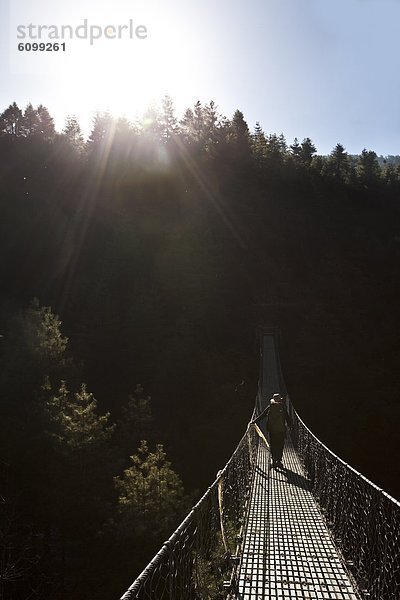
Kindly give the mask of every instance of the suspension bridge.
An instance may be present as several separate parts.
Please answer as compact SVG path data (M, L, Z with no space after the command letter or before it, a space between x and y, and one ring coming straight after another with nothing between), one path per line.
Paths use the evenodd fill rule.
M215 481L120 600L258 600L267 599L326 600L400 600L400 504L335 455L313 435L296 412L287 394L280 367L277 334L272 330L260 334L260 369L259 388L253 417L259 415L275 392L285 396L292 423L292 429L286 440L282 468L272 469L265 424L250 425L224 469L219 472Z

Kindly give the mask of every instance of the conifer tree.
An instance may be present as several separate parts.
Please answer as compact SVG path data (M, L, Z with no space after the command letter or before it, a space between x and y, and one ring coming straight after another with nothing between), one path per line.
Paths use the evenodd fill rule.
M290 154L295 165L308 168L311 164L313 156L316 152L316 148L310 138L304 138L301 144L299 142L296 136L293 143L290 147Z
M219 141L219 135L218 135L220 120L220 115L218 111L216 103L212 100L207 104L205 105L203 113L204 119L204 129L206 150L209 152L212 150Z
M101 113L97 112L93 119L93 123L91 132L89 137L88 142L89 147L95 148L99 147L102 143L106 141L110 142L113 138L115 130L115 123L111 115L107 112Z
M381 176L381 170L377 158L377 154L373 151L368 151L364 148L359 157L358 160L356 169L357 177L361 184L367 187L372 184L377 183Z
M193 115L193 132L194 138L196 142L200 142L204 141L205 127L204 114L204 110L202 105L200 101L197 101L194 106Z
M177 120L175 116L174 108L172 100L169 95L165 95L162 101L162 109L160 117L160 124L162 131L161 138L164 143L168 143L178 132L178 127Z
M232 121L232 129L234 136L238 140L248 140L249 136L249 129L243 114L240 110L236 110L233 116Z
M293 142L294 143L290 145L290 154L295 164L299 164L301 160L301 147L297 137L295 137Z
M382 173L383 180L391 187L399 183L400 181L398 172L392 163L388 162L385 166Z
M31 314L36 315L37 327L37 336L38 348L40 352L46 359L59 364L64 363L65 352L67 348L68 340L61 332L61 321L57 315L53 313L50 307L40 307L37 302L32 305Z
M332 151L329 158L328 167L328 172L332 174L335 178L344 182L347 182L349 177L350 165L347 152L342 144L338 143Z
M110 413L98 416L97 407L97 402L92 393L88 392L86 384L82 383L80 389L75 394L71 394L66 386L66 382L62 380L58 393L49 398L47 405L50 421L53 426L53 435L63 447L82 453L109 439L112 434L114 427L109 425Z
M47 108L41 104L37 107L37 112L39 120L39 132L43 140L48 141L52 141L55 136L55 130L54 121L49 112Z
M35 135L40 132L40 120L39 115L37 109L34 109L30 102L26 107L24 111L22 120L21 125L21 135L27 137Z
M61 333L61 320L47 307L42 307L36 299L27 310L11 319L7 333L7 353L2 362L0 372L0 394L2 401L0 408L0 438L2 449L2 456L12 464L14 473L23 474L23 481L19 483L32 506L30 510L33 517L45 522L56 509L52 503L55 493L54 486L58 484L58 477L52 477L50 473L59 472L60 465L55 466L54 461L53 443L46 434L48 423L46 411L46 403L54 383L71 371L71 362L67 356L68 339Z
M151 452L146 441L142 441L138 449L138 453L131 457L132 466L124 471L122 477L115 477L115 486L119 493L119 512L123 519L132 525L137 533L144 531L150 526L167 531L174 523L180 512L184 496L184 491L182 483L176 472L172 469L162 445L157 445L155 451Z
M231 125L231 136L230 136L233 147L233 155L235 160L243 161L244 166L248 162L251 156L251 151L250 134L248 126L243 114L240 110L236 110L232 118Z
M252 136L252 146L253 154L256 160L256 164L260 167L262 166L265 160L267 151L267 142L265 134L259 122L256 122L253 135Z
M278 136L277 134L270 134L266 141L265 155L270 165L276 168L282 163L286 149L286 143L285 139L283 135Z
M282 154L286 154L288 149L287 142L285 137L283 133L282 132L279 136L279 143L281 151Z
M15 101L11 105L0 114L0 135L7 135L16 136L20 135L20 129L22 118L22 112L19 108Z
M303 165L307 167L311 165L312 160L317 151L315 146L309 137L303 139L301 146L300 158Z
M189 143L193 141L195 136L194 129L194 114L192 108L187 108L180 122L181 132L182 130L182 135L184 140Z
M3 357L0 380L0 390L2 387L4 399L9 397L10 409L12 405L12 399L16 395L19 399L18 404L13 407L16 412L26 401L32 410L32 399L38 396L41 388L49 388L64 373L71 367L71 362L67 355L68 338L63 335L61 329L61 321L57 315L53 313L50 307L41 307L38 300L34 299L26 310L14 316L10 321L7 337L8 353Z
M58 392L47 398L46 407L48 422L48 437L55 445L55 449L59 457L59 462L63 469L61 474L57 468L53 476L58 482L58 489L55 494L64 493L67 514L64 519L66 523L82 517L87 519L100 520L107 509L104 502L98 495L93 497L93 488L107 494L107 484L115 470L115 460L108 443L114 430L114 425L110 424L110 413L98 414L97 402L92 393L88 391L86 386L83 382L77 392L72 393L68 390L66 382L62 380ZM78 517L77 511L83 513ZM80 508L84 502L85 508Z
M84 144L84 140L81 128L77 119L76 116L67 116L64 128L62 132L65 138L72 147L79 152L83 151Z

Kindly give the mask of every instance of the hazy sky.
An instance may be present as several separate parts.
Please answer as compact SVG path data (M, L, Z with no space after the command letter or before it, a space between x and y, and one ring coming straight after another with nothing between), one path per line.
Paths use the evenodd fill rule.
M0 0L0 109L4 110L15 99L22 108L29 102L46 105L61 129L66 114L76 114L86 128L95 110L107 110L131 118L153 100L158 101L166 92L173 98L179 117L185 108L199 99L204 102L214 99L224 115L231 116L236 108L242 110L250 127L259 121L266 132L284 133L290 143L295 138L311 137L321 153L328 153L338 141L342 143L350 153L358 153L365 147L381 154L400 154L400 0L203 0L198 2L185 0L69 0L64 2L44 0ZM108 33L118 32L118 25L147 26L147 39L128 38L128 28L121 29L121 39L78 39L65 39L66 52L18 52L17 43L48 41L42 28L43 39L17 39L17 25L69 25L73 30L87 19L87 28L112 26Z

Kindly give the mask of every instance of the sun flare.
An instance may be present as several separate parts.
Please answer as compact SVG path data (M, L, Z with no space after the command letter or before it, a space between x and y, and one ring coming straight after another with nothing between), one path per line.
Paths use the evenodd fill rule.
M52 56L44 52L36 52L35 59L28 64L25 53L19 52L13 57L15 72L22 73L29 69L32 76L44 76L53 80L55 89L63 90L62 103L66 108L66 113L84 115L83 120L90 120L94 113L106 111L115 116L123 116L131 120L142 116L147 107L159 101L166 94L171 95L178 104L187 102L184 98L196 77L192 66L196 49L185 31L181 15L175 13L161 1L141 6L122 1L111 7L109 3L78 3L74 0L69 4L68 11L63 7L56 7L41 0L41 12L35 12L35 2L26 5L26 13L21 11L13 16L15 29L19 28L21 42L38 45L38 42L49 41L64 42L65 48Z

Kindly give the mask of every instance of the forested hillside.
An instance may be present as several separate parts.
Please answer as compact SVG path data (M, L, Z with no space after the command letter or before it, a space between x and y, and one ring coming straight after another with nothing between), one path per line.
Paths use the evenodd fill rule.
M0 597L8 598L105 599L119 596L228 459L249 421L257 388L258 366L257 325L275 325L281 332L282 360L286 383L297 410L316 435L341 457L395 497L400 497L397 437L400 421L399 259L400 255L400 170L396 156L384 161L369 149L351 157L339 142L328 156L320 156L310 138L288 143L282 134L265 133L258 123L251 132L240 110L229 119L220 115L214 102L189 108L178 121L170 98L165 97L160 109L151 108L138 124L98 113L87 142L75 117L68 117L63 132L57 133L51 116L45 106L20 108L14 103L0 115L0 278L0 434L1 536L2 551Z

